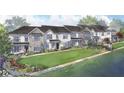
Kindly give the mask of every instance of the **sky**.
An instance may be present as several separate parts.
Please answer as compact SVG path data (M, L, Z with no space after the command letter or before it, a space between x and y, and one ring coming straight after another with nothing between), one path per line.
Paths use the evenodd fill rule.
M78 21L87 15L18 15L26 19L28 23L31 23L29 24L37 26L46 25L76 25L80 22ZM109 24L112 20L113 19L119 19L123 21L124 21L124 15L91 15L94 16L99 20L105 20L106 24L109 25ZM4 24L6 19L10 19L15 15L3 15L5 16L0 15L0 23Z

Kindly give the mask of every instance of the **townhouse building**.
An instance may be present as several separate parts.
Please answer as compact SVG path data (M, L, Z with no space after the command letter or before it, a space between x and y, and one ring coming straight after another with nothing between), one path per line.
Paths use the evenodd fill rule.
M84 37L86 40L84 41L87 41L91 39L92 40L98 44L101 45L105 38L108 38L110 41L111 43L112 39L112 33L109 29L108 31L108 27L103 26L99 25L80 25L81 28L85 30L83 30L84 36Z
M68 25L60 26L54 26L42 25L41 27L33 26L24 26L17 29L9 33L9 36L11 40L12 44L12 51L11 51L13 54L24 53L28 51L31 52L44 52L46 50L58 50L65 49L73 47L82 47L87 44L88 40L92 40L91 39L99 43L100 44L105 38L109 38L111 41L111 32L107 30L107 28L102 26L96 25L89 25L91 26L86 25L72 26Z

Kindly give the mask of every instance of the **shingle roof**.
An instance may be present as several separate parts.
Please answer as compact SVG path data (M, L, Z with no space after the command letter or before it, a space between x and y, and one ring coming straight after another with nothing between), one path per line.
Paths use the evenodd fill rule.
M27 34L33 30L33 29L37 27L35 26L25 26L21 27L11 32L8 33L10 34Z
M82 27L76 26L64 25L65 27L66 28L70 30L70 31L74 31L79 32L83 29L80 28Z
M70 33L72 31L80 32L81 31L85 29L85 27L88 27L90 29L94 29L94 31L102 32L106 31L107 28L103 26L97 25L87 25L73 26L68 25L62 26L56 26L42 25L41 27L35 26L24 26L17 29L11 32L8 33L11 34L27 34L33 30L33 29L38 28L42 31L45 32L49 30L51 30L55 33L61 33L59 32Z
M86 27L90 29L90 30L93 29L95 30L93 31L100 32L105 32L106 31L108 27L107 26L95 25L80 25L80 28L81 26L84 30Z
M68 33L70 33L69 29L68 31L64 26L54 26L42 25L41 31L42 30L44 32L50 30L51 30L55 33L63 32Z

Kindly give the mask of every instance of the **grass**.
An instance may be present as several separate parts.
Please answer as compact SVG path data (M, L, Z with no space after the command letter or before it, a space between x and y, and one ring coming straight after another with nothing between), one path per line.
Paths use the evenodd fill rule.
M120 47L124 47L124 41L120 42L113 44L113 49L116 49Z
M100 53L100 50L96 49L77 49L73 50L67 51L55 53L43 55L40 55L27 58L23 58L19 61L18 62L22 64L32 65L36 66L37 65L42 65L49 68L50 67L56 66L62 64L77 60L78 59L83 58L94 55Z

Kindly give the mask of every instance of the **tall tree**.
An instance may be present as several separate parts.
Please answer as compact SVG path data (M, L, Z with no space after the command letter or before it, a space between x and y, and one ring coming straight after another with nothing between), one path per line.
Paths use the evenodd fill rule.
M4 26L0 24L0 55L7 56L9 55L11 47L11 43L7 32L5 31L5 27Z
M5 30L4 26L0 24L0 70L2 68L4 63L5 63L5 57L7 57L10 53L11 45L9 37L6 31Z
M91 16L87 15L87 16L80 20L79 24L84 25L97 25L98 23L98 21L96 17Z
M14 16L14 17L11 18L13 19L7 19L5 22L7 32L8 31L12 31L22 26L27 26L31 24L27 23L26 19L23 18L18 16Z

